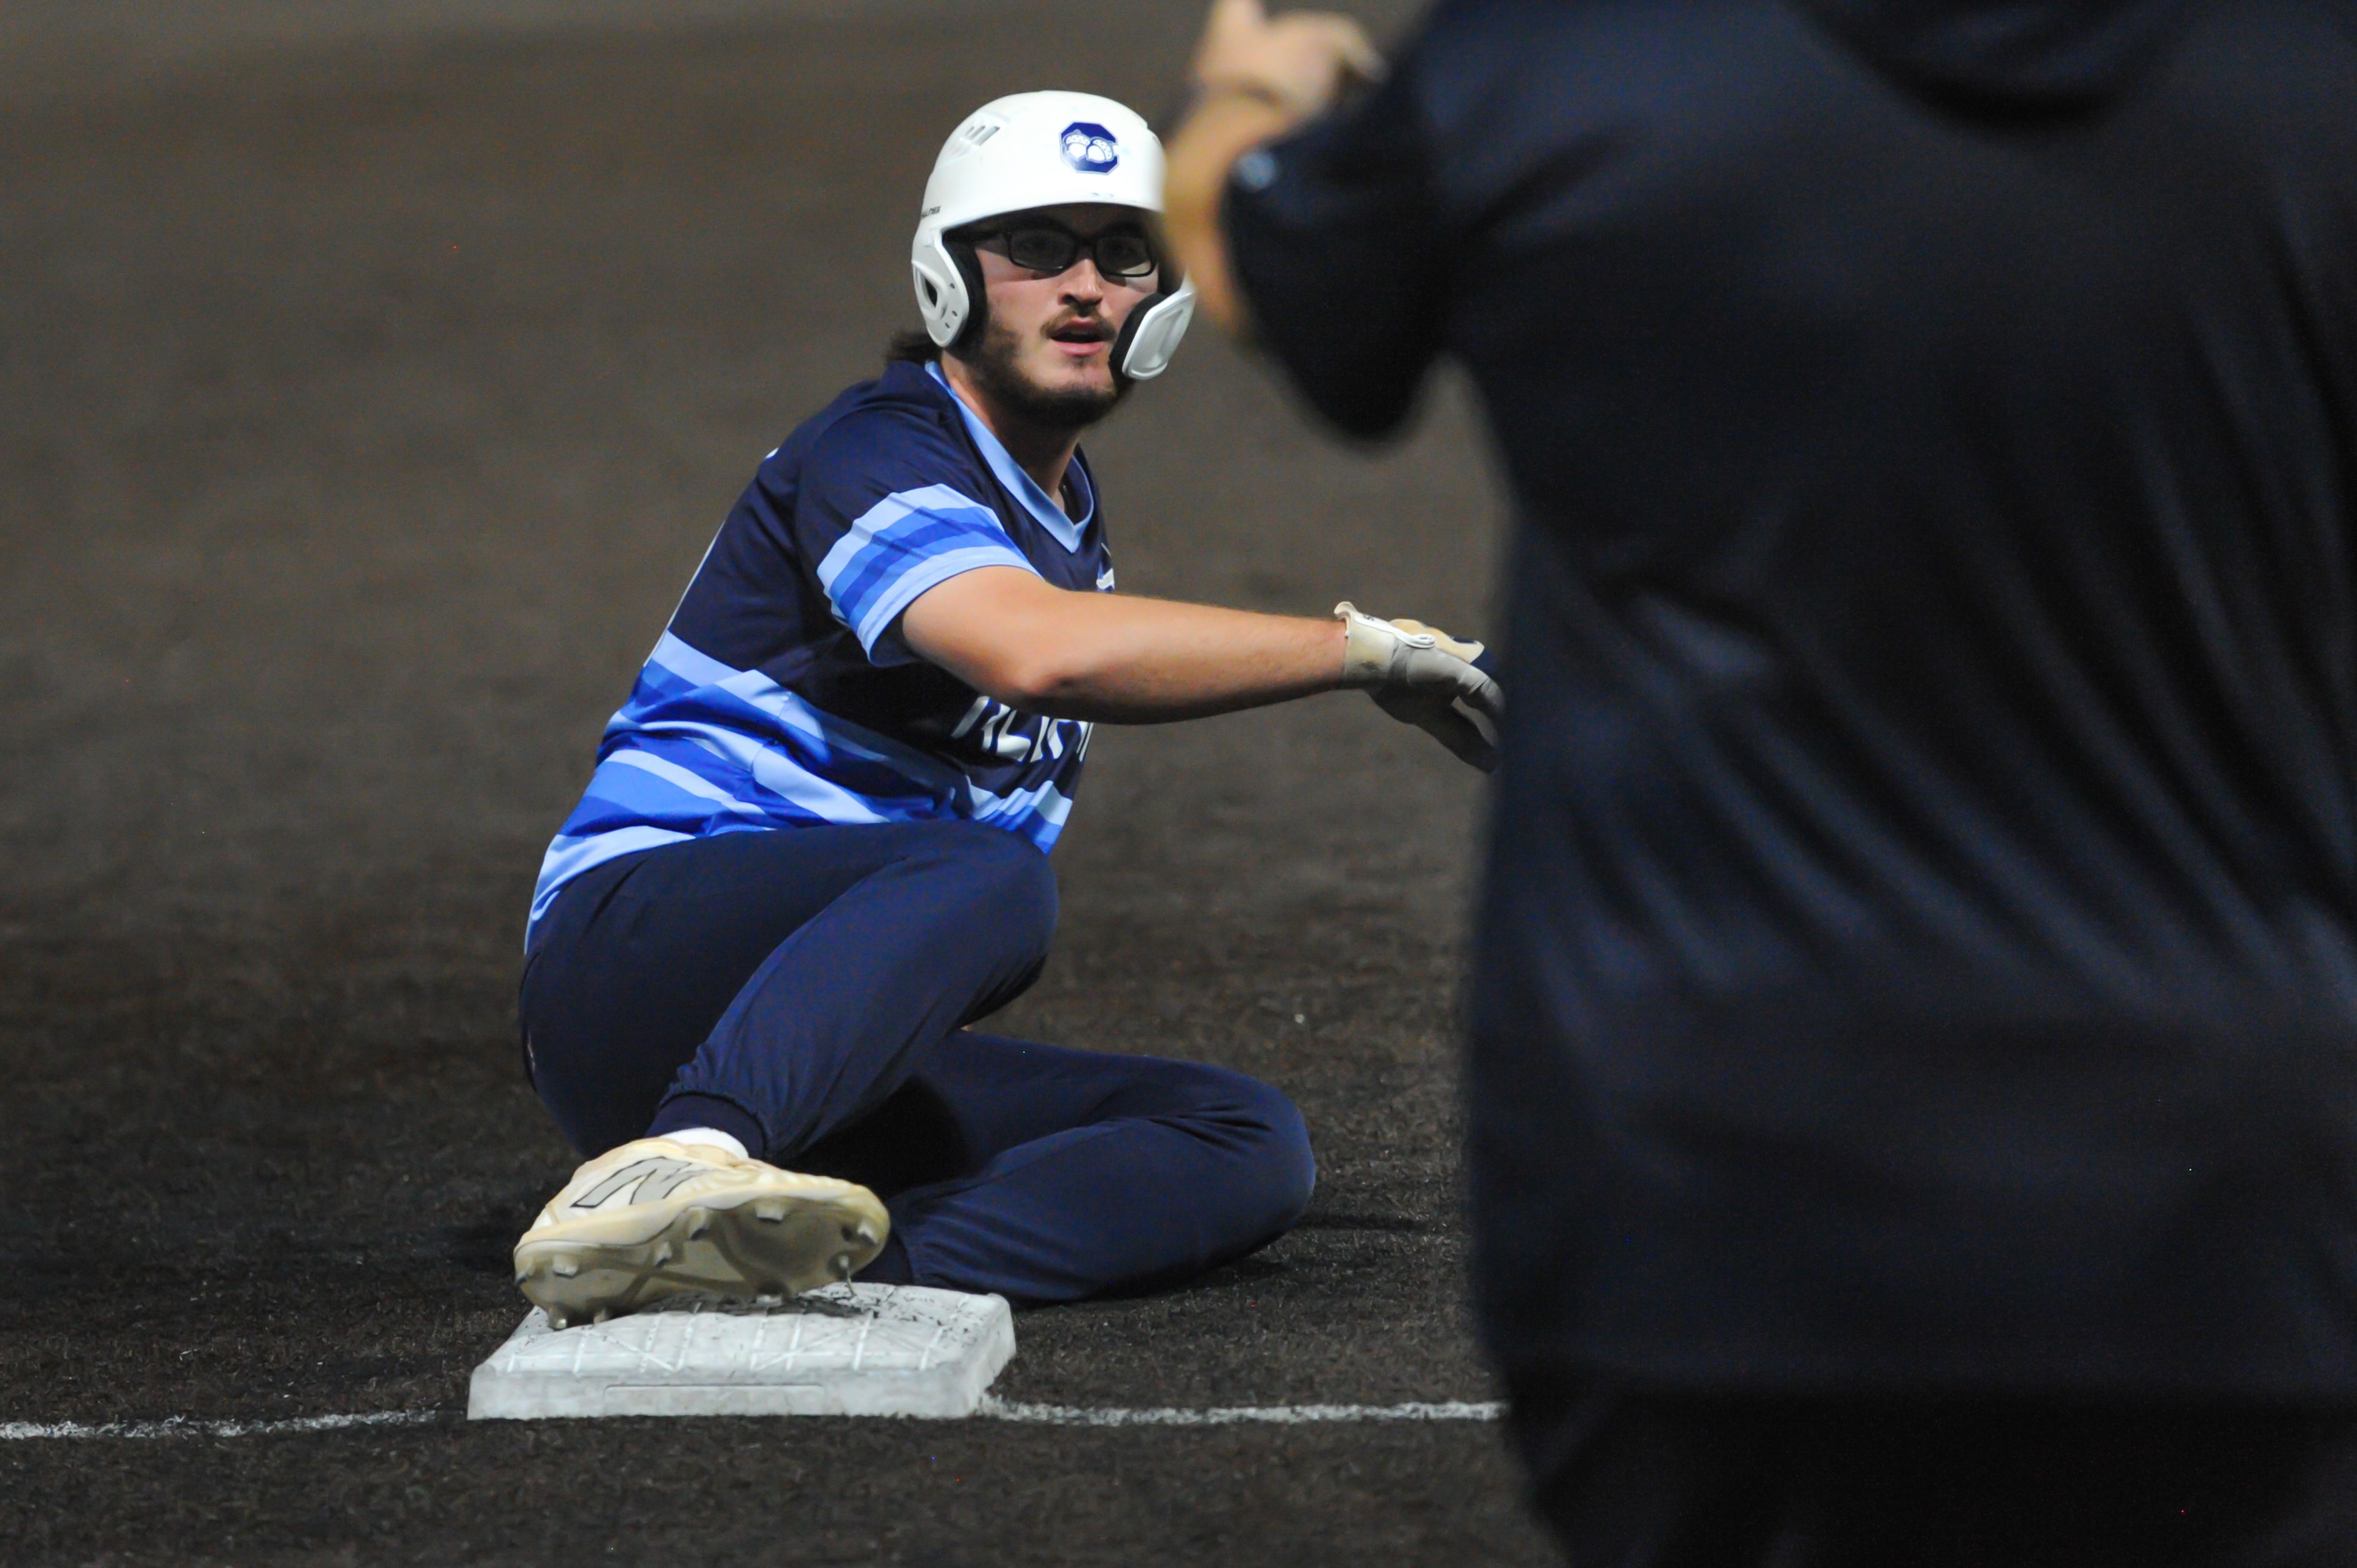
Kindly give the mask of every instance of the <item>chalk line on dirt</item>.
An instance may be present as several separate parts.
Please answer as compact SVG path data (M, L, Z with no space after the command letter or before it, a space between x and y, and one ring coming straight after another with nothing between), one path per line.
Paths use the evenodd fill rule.
M1228 1407L1090 1407L1002 1401L985 1398L974 1418L1024 1423L1103 1427L1129 1426L1214 1426L1236 1424L1299 1424L1350 1422L1425 1422L1491 1421L1501 1418L1504 1406L1495 1402L1444 1402L1390 1404L1316 1404ZM200 1420L179 1416L143 1422L81 1423L0 1422L0 1441L191 1438L230 1438L419 1425L458 1421L463 1412L456 1409L429 1408L264 1420Z
M1081 1407L998 1401L986 1397L975 1414L980 1418L1025 1423L1095 1426L1165 1425L1195 1426L1254 1423L1293 1424L1362 1421L1488 1421L1499 1419L1504 1411L1501 1403L1460 1402L1411 1402L1389 1405L1334 1404L1198 1408L1168 1407L1156 1408Z
M153 1421L102 1423L0 1423L0 1440L16 1441L45 1439L151 1439L178 1437L228 1437L425 1424L455 1416L457 1412L436 1409L426 1409L354 1413L340 1413L272 1420L202 1420L176 1416Z

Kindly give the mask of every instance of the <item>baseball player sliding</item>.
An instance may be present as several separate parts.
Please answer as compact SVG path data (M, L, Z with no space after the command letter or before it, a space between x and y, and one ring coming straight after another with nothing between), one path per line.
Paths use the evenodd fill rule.
M1301 1116L1276 1090L1215 1066L1057 1048L966 1028L1022 992L1044 962L1058 898L1048 855L1071 810L1094 722L1170 722L1357 686L1480 768L1494 758L1470 712L1497 716L1499 690L1472 662L1480 646L1339 607L1334 619L1280 617L1116 595L1097 478L1077 446L1080 434L1171 360L1195 303L1158 241L1163 150L1138 115L1103 97L1035 91L986 104L948 138L926 188L912 257L924 332L896 338L883 375L848 389L769 455L720 530L600 747L596 773L548 851L532 904L522 1003L527 1072L565 1135L587 1158L515 1247L518 1283L561 1327L692 1291L785 1294L854 1275L1049 1302L1174 1281L1263 1247L1303 1212L1316 1174Z

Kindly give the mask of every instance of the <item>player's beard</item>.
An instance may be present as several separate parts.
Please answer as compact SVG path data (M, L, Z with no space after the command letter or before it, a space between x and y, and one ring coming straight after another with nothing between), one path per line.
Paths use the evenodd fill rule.
M1050 389L1029 378L1017 364L1021 343L1013 331L995 321L986 323L982 341L964 361L975 382L993 401L1024 421L1041 428L1071 431L1082 430L1105 417L1129 393L1128 380L1114 373L1109 387Z

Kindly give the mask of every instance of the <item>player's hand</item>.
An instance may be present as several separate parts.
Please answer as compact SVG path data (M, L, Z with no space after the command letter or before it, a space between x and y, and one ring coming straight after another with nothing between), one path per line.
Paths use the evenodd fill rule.
M1240 91L1269 100L1299 120L1329 109L1351 82L1376 80L1383 71L1383 59L1360 25L1349 16L1328 13L1296 12L1270 18L1261 0L1214 0L1192 64L1191 80L1199 91Z
M1462 760L1489 772L1497 768L1496 746L1465 709L1495 723L1502 717L1503 694L1498 683L1474 664L1485 650L1480 642L1462 641L1412 619L1387 620L1365 615L1346 600L1333 611L1346 628L1343 685L1366 689L1378 705L1396 719L1423 727Z

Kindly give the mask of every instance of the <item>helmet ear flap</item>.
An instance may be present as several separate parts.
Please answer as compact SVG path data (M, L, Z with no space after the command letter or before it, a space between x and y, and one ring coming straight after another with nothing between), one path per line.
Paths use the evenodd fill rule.
M971 240L963 237L944 236L944 245L959 272L970 303L966 317L951 340L943 346L945 349L963 354L979 341L985 328L987 313L986 288L978 258Z
M985 302L979 268L969 244L950 239L937 230L920 226L911 251L912 281L917 303L929 337L937 347L945 349L970 341Z
M1164 288L1132 310L1109 356L1117 374L1134 381L1155 378L1165 371L1191 322L1197 297L1191 283L1182 278L1174 288Z

